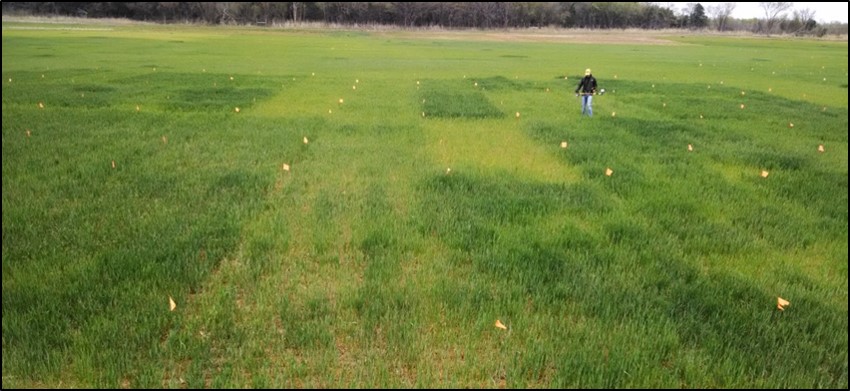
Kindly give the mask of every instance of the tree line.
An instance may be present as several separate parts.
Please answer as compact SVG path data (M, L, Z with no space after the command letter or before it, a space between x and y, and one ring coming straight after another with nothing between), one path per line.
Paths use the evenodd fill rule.
M814 12L806 9L788 13L792 3L760 3L765 11L765 18L744 20L730 17L736 3L724 3L706 8L699 3L690 3L686 9L673 10L651 2L1 2L3 14L32 15L59 15L95 18L125 18L133 20L169 23L231 24L277 26L289 23L318 22L345 25L393 25L408 28L436 27L453 29L458 28L539 28L543 27L609 29L637 28L646 29L715 29L720 31L743 30L759 33L786 33L806 35L847 34L847 24L819 26L814 19Z

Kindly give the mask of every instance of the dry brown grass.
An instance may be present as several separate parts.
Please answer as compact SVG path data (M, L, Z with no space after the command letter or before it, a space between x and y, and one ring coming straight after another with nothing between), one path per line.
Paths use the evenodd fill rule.
M286 21L273 23L260 29L276 29L310 31L357 31L398 34L410 38L415 38L517 42L540 42L606 44L669 45L681 44L668 38L675 36L757 37L769 38L810 39L834 41L848 41L848 34L826 35L822 37L798 37L791 35L778 35L766 36L746 31L730 31L667 29L652 30L632 28L626 29L584 29L549 27L537 28L479 29L454 29L437 26L417 27L409 28L391 25L363 24L343 24L319 22L299 22ZM65 16L2 15L2 23L19 23L69 25L125 26L138 25L159 25L156 23L118 18L85 18ZM188 21L180 24L192 24Z
M155 25L155 23L139 21L121 18L84 18L65 16L45 16L13 15L2 15L2 23L20 23L68 25L92 25L115 26L138 25Z

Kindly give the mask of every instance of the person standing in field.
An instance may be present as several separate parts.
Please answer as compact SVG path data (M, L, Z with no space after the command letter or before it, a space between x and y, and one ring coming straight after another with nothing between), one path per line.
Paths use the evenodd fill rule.
M582 115L586 114L590 117L592 117L592 96L596 93L597 85L597 81L593 76L589 68L585 70L585 75L581 80L575 91L577 95L581 94L582 108Z

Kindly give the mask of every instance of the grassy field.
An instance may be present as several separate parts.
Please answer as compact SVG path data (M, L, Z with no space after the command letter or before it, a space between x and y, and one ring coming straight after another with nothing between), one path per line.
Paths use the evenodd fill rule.
M476 387L529 387L848 388L848 139L847 42L677 35L646 42L606 40L597 46L592 35L539 38L533 34L378 32L114 25L71 25L4 22L2 34L2 387ZM594 118L582 118L573 89L588 66L608 93L594 99ZM777 308L777 296L791 301L783 312Z

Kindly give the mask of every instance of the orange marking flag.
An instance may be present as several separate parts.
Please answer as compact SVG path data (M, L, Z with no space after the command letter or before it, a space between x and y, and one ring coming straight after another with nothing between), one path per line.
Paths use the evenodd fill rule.
M790 302L780 297L777 297L777 308L782 311L784 311L785 307L784 309L785 306L790 306Z

